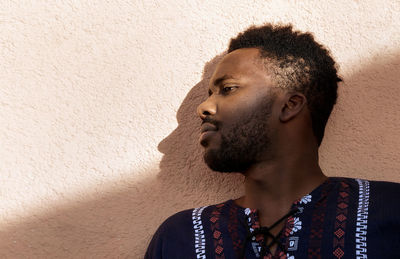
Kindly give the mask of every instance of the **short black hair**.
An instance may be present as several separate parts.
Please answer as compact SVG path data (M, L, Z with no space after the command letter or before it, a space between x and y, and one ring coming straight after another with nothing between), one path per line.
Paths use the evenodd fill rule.
M275 25L267 23L261 26L252 26L245 31L239 34L236 38L232 38L229 44L228 53L241 48L256 48L260 49L261 57L271 62L268 68L272 69L274 78L280 88L302 92L306 97L309 110L311 115L313 131L319 146L322 141L326 124L337 99L337 92L338 82L343 81L337 74L337 70L335 62L327 49L316 41L311 33L304 33L293 30L292 25Z

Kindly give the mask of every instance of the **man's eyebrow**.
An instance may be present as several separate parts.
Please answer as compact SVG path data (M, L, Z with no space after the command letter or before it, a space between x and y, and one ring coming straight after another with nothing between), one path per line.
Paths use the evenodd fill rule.
M220 84L225 80L230 79L234 79L234 77L230 75L225 74L225 75L214 80L213 85L216 86Z

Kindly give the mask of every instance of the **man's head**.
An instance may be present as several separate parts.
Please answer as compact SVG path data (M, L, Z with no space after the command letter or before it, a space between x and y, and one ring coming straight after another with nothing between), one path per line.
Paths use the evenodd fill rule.
M205 148L205 162L213 169L219 171L243 171L266 156L271 156L273 151L274 139L279 135L277 122L285 123L299 113L305 105L311 119L311 127L318 147L323 139L325 126L337 98L337 83L341 81L337 74L335 63L325 48L319 44L315 42L311 34L293 31L291 26L276 26L268 24L260 27L252 27L240 34L230 42L228 53L218 65L210 81L209 91L210 97L198 107L199 116L203 119L201 143ZM296 103L295 112L283 114L280 104L273 106L278 93L287 95L286 106ZM276 118L281 120L270 119L271 115Z

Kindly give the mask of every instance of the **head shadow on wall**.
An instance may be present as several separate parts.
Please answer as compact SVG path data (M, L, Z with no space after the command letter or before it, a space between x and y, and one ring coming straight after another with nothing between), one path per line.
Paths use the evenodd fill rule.
M242 188L242 176L238 174L212 172L206 165L203 160L203 150L199 143L201 120L197 113L197 106L208 97L208 87L209 81L219 61L223 58L226 53L221 53L205 64L203 71L202 80L191 89L183 101L178 110L176 115L178 123L178 127L159 143L158 150L164 154L159 166L160 170L158 177L158 181L160 181L164 193L171 198L170 202L183 204L187 204L188 208L194 205L200 205L209 202L217 202L240 195Z

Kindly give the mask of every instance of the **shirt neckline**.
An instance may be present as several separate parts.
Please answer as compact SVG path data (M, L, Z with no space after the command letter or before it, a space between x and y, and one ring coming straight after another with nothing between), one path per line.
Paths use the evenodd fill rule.
M318 186L313 189L312 191L305 195L293 201L291 205L291 209L292 209L302 201L307 201L308 199L308 197L315 197L315 194L319 193L322 188L329 183L335 178L333 177L327 177L327 179ZM243 207L237 204L234 199L230 199L226 202L231 206L233 206L244 212L246 210L251 210L253 214L254 213L258 213L258 209ZM314 199L313 198L310 202L314 203L317 201ZM305 202L305 204L308 203L308 202Z
M284 241L286 237L285 232L290 228L290 221L297 213L301 213L304 208L304 206L308 206L309 204L313 204L324 198L321 194L323 188L328 184L335 180L333 178L329 177L318 186L314 188L311 192L293 201L290 210L295 210L301 209L301 212L297 211L294 215L289 216L286 220L284 225L278 237L281 241L281 243L286 243L282 241ZM238 209L238 215L243 220L239 220L243 223L252 231L262 226L259 223L259 214L257 209L246 208L236 204L235 200L231 199L227 201L228 205ZM274 257L279 255L282 251L278 247L272 255L271 251L267 250L270 255ZM258 240L254 239L251 241L256 243L263 242L263 238ZM298 208L302 206L303 208ZM257 253L256 251L253 252Z

